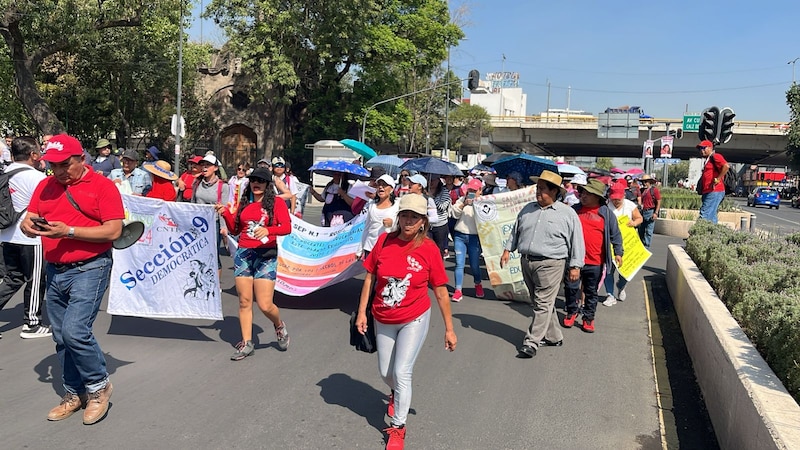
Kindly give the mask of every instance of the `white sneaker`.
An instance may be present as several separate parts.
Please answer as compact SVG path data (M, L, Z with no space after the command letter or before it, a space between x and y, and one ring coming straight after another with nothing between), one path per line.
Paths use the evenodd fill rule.
M24 339L29 339L49 337L52 336L52 332L50 326L40 325L29 326L24 324L22 330L20 333L20 337Z
M603 305L609 307L615 305L617 302L616 298L613 295L609 294L606 299L607 300L603 301Z
M618 296L618 300L621 301L625 301L627 296L626 293L625 289L623 289L619 291Z

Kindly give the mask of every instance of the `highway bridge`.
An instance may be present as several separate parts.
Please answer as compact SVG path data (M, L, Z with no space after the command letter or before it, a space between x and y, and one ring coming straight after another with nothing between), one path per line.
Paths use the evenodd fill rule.
M673 131L683 126L682 118L657 118L639 119L638 139L598 138L598 121L596 117L556 117L526 116L522 117L500 116L490 119L493 130L489 135L489 141L494 151L522 152L544 156L585 156L638 158L642 156L643 143L648 138L656 140L665 135L668 129ZM786 133L788 128L785 123L769 122L737 121L733 129L734 135L731 141L717 148L729 162L739 163L784 166L788 164L786 152L787 141ZM686 159L699 156L695 146L699 142L697 132L685 132L682 139L674 139L672 158ZM478 142L464 142L464 148L473 151L478 151ZM656 154L660 146L656 142L655 148ZM487 154L485 146L479 150Z

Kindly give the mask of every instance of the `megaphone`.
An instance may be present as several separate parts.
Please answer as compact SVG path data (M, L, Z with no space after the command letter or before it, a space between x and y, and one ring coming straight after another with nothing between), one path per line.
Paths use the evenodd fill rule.
M144 222L136 221L125 222L124 220L123 225L122 233L112 244L113 248L120 250L128 248L137 242L143 234L145 230Z

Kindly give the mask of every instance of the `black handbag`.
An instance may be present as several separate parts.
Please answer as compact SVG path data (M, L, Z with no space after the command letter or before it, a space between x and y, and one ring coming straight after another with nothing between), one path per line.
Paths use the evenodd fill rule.
M354 346L356 350L368 353L373 353L377 351L374 318L371 309L371 304L368 304L366 313L367 321L367 331L362 335L356 327L357 311L351 314L350 323L350 345Z

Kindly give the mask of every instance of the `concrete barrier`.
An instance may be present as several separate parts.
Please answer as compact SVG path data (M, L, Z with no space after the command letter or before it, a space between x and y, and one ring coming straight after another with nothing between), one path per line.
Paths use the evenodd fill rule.
M666 275L669 292L674 303L688 351L721 449L800 449L800 408L758 352L681 246L671 245L668 250Z

